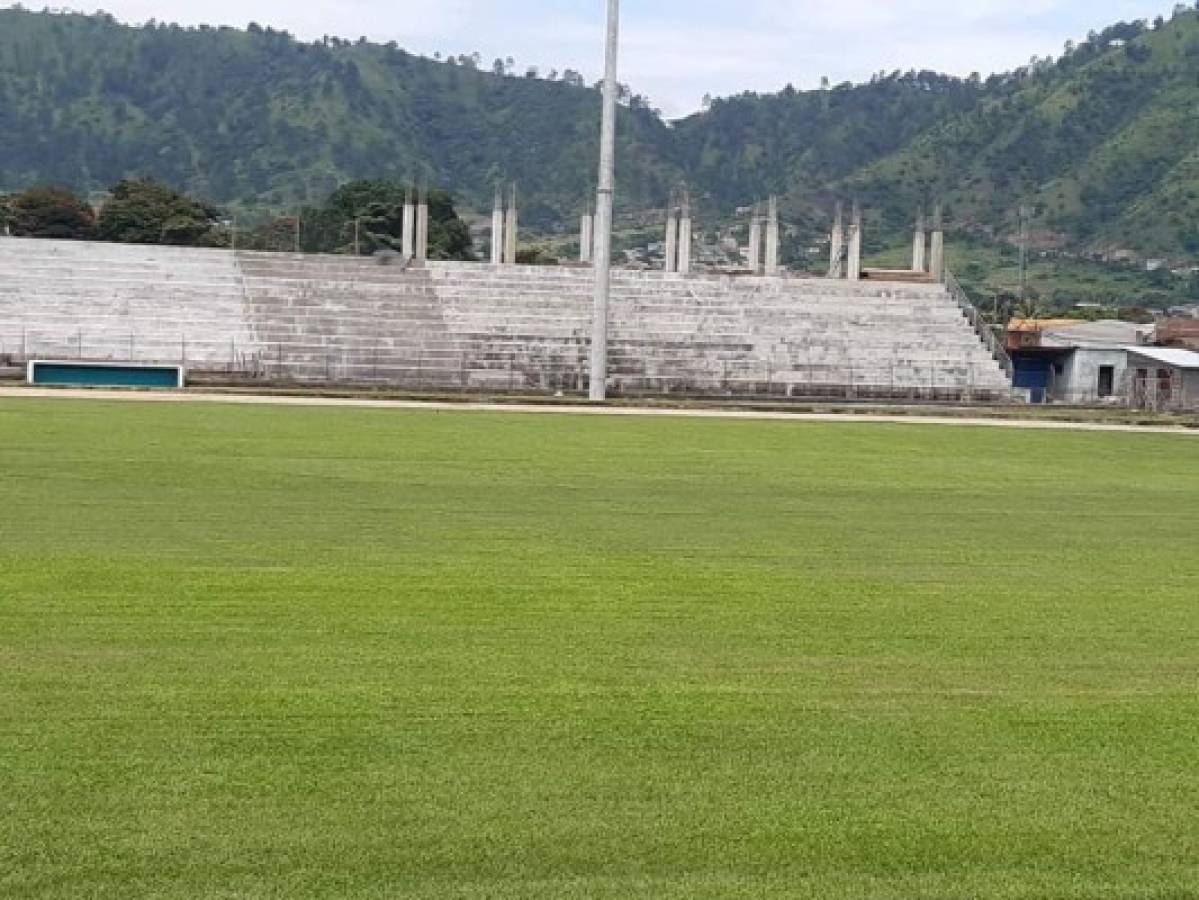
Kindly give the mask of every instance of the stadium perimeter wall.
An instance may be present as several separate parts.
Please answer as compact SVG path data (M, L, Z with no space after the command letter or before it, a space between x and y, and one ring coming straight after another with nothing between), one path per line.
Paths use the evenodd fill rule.
M591 273L586 269L435 262L416 270L353 257L292 255L0 238L0 360L16 366L33 359L74 359L182 364L201 377L248 381L387 386L400 389L496 392L568 392L586 390L591 312ZM611 385L617 394L771 397L910 397L923 399L1012 400L1011 383L944 286L616 271L612 284Z

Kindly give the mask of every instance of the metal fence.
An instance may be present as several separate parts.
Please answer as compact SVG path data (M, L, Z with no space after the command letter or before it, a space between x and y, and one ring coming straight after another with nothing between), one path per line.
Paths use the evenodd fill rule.
M945 285L971 324L975 331L1002 367L1010 380L1014 377L1014 364L996 327L987 321L984 315L971 300L952 272L947 270L945 274Z
M5 327L0 321L0 365L21 366L33 359L142 362L183 365L191 378L213 382L329 385L429 392L540 394L586 394L590 382L586 341L550 348L539 358L523 350L476 343L468 347L420 347L401 352L385 341L348 348L303 344L265 343L245 337L219 341L187 333L149 335L79 328L71 331ZM921 402L1026 403L1028 393L977 380L975 370L958 359L942 358L877 362L865 366L817 364L777 367L767 361L731 360L710 369L698 360L681 363L675 370L646 364L630 355L613 363L610 380L613 395L635 397L716 397L749 400L762 399L908 400Z

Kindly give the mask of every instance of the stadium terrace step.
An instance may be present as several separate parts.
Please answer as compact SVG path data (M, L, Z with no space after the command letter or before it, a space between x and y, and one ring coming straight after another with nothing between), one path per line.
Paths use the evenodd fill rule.
M440 263L417 269L358 258L0 239L0 263L7 277L0 287L0 364L41 356L185 363L194 371L296 382L385 384L400 387L510 391L584 390L589 368L592 278L589 269ZM942 285L893 281L853 284L815 279L770 279L616 271L613 278L610 360L613 386L619 392L717 395L995 397L1010 395L1010 383Z

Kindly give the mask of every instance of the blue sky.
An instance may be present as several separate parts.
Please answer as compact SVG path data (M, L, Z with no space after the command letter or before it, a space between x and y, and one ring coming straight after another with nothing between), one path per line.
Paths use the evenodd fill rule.
M962 74L1008 70L1027 62L1030 56L1058 53L1064 42L1120 20L1167 14L1175 5L1167 0L757 0L623 0L623 53L621 78L672 116L696 110L704 94L719 96L746 90L773 91L788 83L811 88L826 74L835 81L867 79L873 71L922 67ZM605 0L244 0L108 0L101 7L125 21L161 20L243 26L253 19L310 39L326 34L398 42L407 49L427 53L481 53L486 61L512 55L520 67L571 68L597 79L602 63L601 39Z

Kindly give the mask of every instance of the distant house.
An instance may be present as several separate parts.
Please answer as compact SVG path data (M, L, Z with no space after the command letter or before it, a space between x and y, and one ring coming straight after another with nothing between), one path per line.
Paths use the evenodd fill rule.
M1073 320L1016 320L1008 326L1008 350L1014 362L1014 386L1028 390L1033 403L1062 403L1066 404L1121 403L1127 395L1128 347L1152 342L1155 327L1117 321L1084 322Z
M1157 343L1165 347L1171 347L1199 351L1199 316L1180 316L1169 318L1159 323L1157 329Z
M1128 388L1128 401L1133 407L1158 410L1199 410L1199 353L1186 349L1150 347L1135 347L1128 350L1129 383Z

